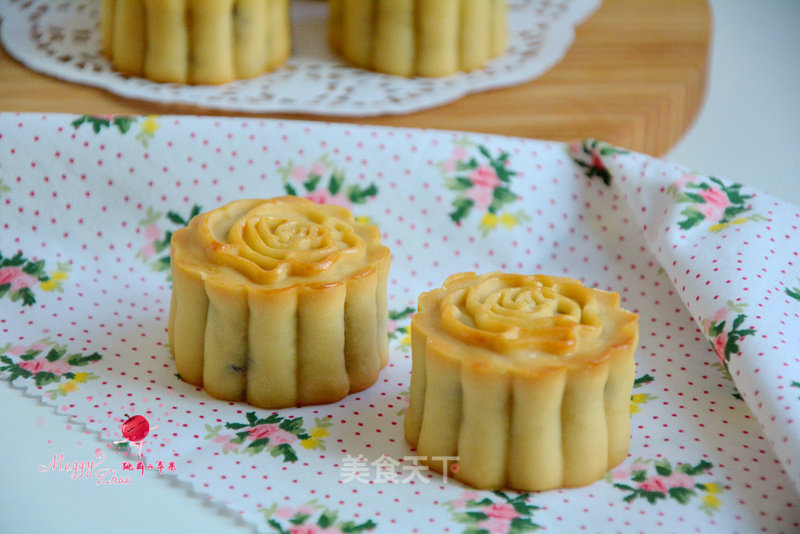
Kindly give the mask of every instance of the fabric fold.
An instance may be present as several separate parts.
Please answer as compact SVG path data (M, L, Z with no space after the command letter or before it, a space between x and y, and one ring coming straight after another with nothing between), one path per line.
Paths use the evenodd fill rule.
M635 215L650 250L658 260L694 319L762 427L767 438L796 487L800 490L800 388L800 295L795 288L800 284L800 231L800 207L745 186L693 172L686 167L591 140L572 144L570 151L577 161L588 162L587 175L609 175L614 187L619 190Z

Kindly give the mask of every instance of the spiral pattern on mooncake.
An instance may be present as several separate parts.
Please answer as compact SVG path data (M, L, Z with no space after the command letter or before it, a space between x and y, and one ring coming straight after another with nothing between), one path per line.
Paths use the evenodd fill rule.
M390 260L389 250L382 245L377 227L356 222L347 208L318 204L293 196L262 200L241 200L194 217L187 227L173 233L171 245L173 288L169 328L170 344L180 376L189 382L201 386L213 396L227 400L243 400L260 407L271 408L332 402L372 385L388 360L386 283Z
M411 401L405 420L405 436L420 456L429 458L458 457L459 470L452 476L479 489L509 487L530 492L589 484L626 458L629 444L629 405L634 376L634 354L638 338L638 316L620 308L618 294L585 287L579 281L567 278L494 272L479 276L469 272L450 276L441 288L420 295L418 312L411 321L412 357ZM441 469L442 461L429 461L430 468Z
M279 283L291 276L324 276L325 272L336 268L339 262L356 263L364 257L366 250L365 238L357 233L352 221L348 221L348 212L335 209L322 210L312 202L263 203L253 207L231 224L225 236L211 236L218 241L210 247L215 261L236 270L253 282L258 284ZM210 228L224 227L226 222L219 223L225 214L218 212L209 214L208 223Z

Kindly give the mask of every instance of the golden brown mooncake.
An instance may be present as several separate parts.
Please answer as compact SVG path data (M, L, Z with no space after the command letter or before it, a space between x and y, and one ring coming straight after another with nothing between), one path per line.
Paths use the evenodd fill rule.
M379 72L403 76L444 77L463 71L469 71L483 67L488 60L506 53L508 38L506 0L331 0L328 22L329 41L332 49L346 61L354 66Z
M264 409L334 402L353 392L372 386L388 359L386 283L390 264L390 251L382 245L378 227L356 222L351 212L341 206L316 204L303 198L290 196L267 199L239 200L193 218L187 227L174 232L171 242L171 263L173 286L169 323L169 342L180 376L215 397L232 401L244 401Z
M255 77L278 67L288 58L291 46L290 41L289 0L102 0L100 21L101 49L111 61L114 69L126 75L143 77L158 82L198 84L220 84L243 78Z
M495 272L482 275L467 273L451 275L440 288L422 294L411 324L412 370L409 407L405 420L405 437L432 469L442 470L442 457L458 457L459 470L451 475L469 485L484 489L508 487L525 491L581 486L594 482L627 457L630 435L630 399L634 378L634 355L638 338L638 316L619 307L619 294L588 288L570 278Z

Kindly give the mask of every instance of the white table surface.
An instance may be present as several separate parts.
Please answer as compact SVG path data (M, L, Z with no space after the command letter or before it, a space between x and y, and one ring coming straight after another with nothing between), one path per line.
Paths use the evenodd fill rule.
M755 187L800 205L800 1L711 0L714 23L709 83L705 104L692 128L665 158L698 171ZM38 472L38 465L48 463L54 454L63 452L66 459L90 459L99 441L76 427L68 428L68 420L0 381L0 450L4 451L0 467L0 533L57 532L113 532L117 534L152 532L252 532L251 528L192 494L182 486L171 484L166 477L143 477L126 486L100 486L77 483L67 477Z

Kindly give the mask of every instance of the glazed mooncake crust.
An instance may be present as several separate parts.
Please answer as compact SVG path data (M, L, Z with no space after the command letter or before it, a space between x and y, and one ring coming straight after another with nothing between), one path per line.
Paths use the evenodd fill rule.
M289 0L102 0L100 26L102 51L112 62L114 69L126 75L144 77L153 81L190 84L222 84L238 79L254 77L274 69L284 63L290 52Z
M488 60L506 53L508 37L506 0L330 0L329 39L332 49L352 65L369 70L403 76L442 77L483 67Z
M291 196L268 199L239 200L193 218L188 226L173 233L171 245L173 288L169 322L169 343L182 379L204 388L211 395L224 400L245 401L258 407L273 408L334 402L353 392L372 386L388 359L386 283L390 264L390 250L382 245L377 227L356 222L348 209L332 205L319 205L301 198Z
M620 308L618 294L589 288L570 278L493 272L479 276L472 273L451 275L441 288L420 295L418 313L412 318L412 372L409 407L405 420L405 437L432 469L442 469L441 457L458 457L459 469L450 475L471 486L485 489L508 487L528 492L591 484L627 457L630 437L630 398L634 377L634 354L638 338L638 315Z

